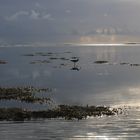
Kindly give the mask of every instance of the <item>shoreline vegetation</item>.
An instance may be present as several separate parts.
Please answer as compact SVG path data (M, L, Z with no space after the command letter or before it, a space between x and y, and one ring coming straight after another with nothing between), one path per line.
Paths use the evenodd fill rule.
M78 120L85 119L89 116L92 117L96 116L100 116L104 115L109 116L115 115L119 113L119 110L115 108L113 108L102 106L88 106L66 105L58 105L51 109L42 110L36 111L29 110L22 108L0 108L0 121L5 121L3 120L10 121L20 121L36 119L44 119L59 118L63 118L67 120L78 119ZM30 103L35 104L49 104L51 101L51 104L53 104L52 99L47 97L47 95L44 97L35 95L38 94L42 93L44 94L47 92L52 92L52 89L48 88L36 88L31 86L29 87L12 87L8 88L4 87L0 87L0 101L5 100L3 101L10 100L14 100L22 102Z

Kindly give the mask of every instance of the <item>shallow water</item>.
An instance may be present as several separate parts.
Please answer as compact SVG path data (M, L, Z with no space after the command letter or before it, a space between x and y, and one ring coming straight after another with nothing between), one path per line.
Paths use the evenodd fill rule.
M127 110L127 113L122 115L109 117L97 117L79 121L74 120L72 121L67 121L62 119L58 119L34 121L26 122L22 123L18 122L19 123L9 122L0 122L0 139L5 140L39 140L46 140L50 139L61 140L130 140L134 139L139 140L140 138L140 107L138 110L138 107L135 111L130 109L131 110Z
M16 123L0 122L0 139L48 139L112 139L140 139L140 114L139 110L140 102L140 50L140 46L132 46L127 46L81 46L72 47L67 46L63 47L32 47L20 48L16 47L12 48L0 48L0 60L5 60L8 64L0 64L0 86L6 87L23 86L47 87L53 90L45 95L53 99L53 103L48 106L53 106L59 104L86 105L96 105L119 106L123 107L125 105L130 107L126 113L115 117L107 117L95 118L79 121L50 120L20 123ZM16 101L0 101L1 107L21 107L31 109L45 109L48 105L31 104L23 103ZM76 69L73 69L74 63L70 61L72 57L78 57L79 61L75 65ZM94 61L107 61L107 63L98 64Z

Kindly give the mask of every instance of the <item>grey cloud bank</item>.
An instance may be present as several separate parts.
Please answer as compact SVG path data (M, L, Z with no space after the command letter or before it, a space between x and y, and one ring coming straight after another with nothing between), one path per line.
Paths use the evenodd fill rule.
M55 0L11 0L0 0L0 42L15 43L41 42L53 43L60 42L64 43L69 42L86 42L88 43L112 41L112 42L123 41L139 41L140 31L140 2L136 0L101 0Z

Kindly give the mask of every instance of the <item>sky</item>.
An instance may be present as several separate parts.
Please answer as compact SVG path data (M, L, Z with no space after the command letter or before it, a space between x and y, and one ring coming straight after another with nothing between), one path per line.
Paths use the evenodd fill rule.
M90 43L98 43L105 42L109 43L139 41L140 37L140 0L0 0L0 43L18 43L42 43Z

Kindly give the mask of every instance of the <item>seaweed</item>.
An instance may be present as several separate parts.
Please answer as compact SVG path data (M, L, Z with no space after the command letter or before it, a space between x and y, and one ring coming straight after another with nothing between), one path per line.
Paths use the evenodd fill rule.
M129 63L125 62L121 62L120 65L129 65Z
M52 60L56 60L60 58L55 57L51 57L48 59Z
M7 62L3 60L0 60L0 64L7 64Z
M25 54L22 56L35 56L35 54Z
M36 60L29 63L32 64L45 64L52 63L50 61L46 60Z
M96 61L93 63L98 64L107 64L108 62L109 61L101 60L100 61Z
M140 66L140 64L130 64L130 66Z
M0 119L1 121L5 120L10 121L21 121L35 119L42 119L59 118L63 118L67 120L71 120L76 119L78 120L85 119L89 116L92 117L101 116L103 115L110 116L114 115L118 113L118 110L116 109L112 109L112 111L109 107L99 106L75 106L63 105L59 105L59 106L53 109L38 111L31 111L19 108L1 108L0 111Z
M26 87L19 87L13 88L15 87L10 88L6 88L0 87L0 100L15 100L28 103L37 103L41 104L50 102L51 100L51 99L46 97L42 98L43 97L38 97L37 98L36 93L48 92L51 92L51 89L49 88L42 88Z

